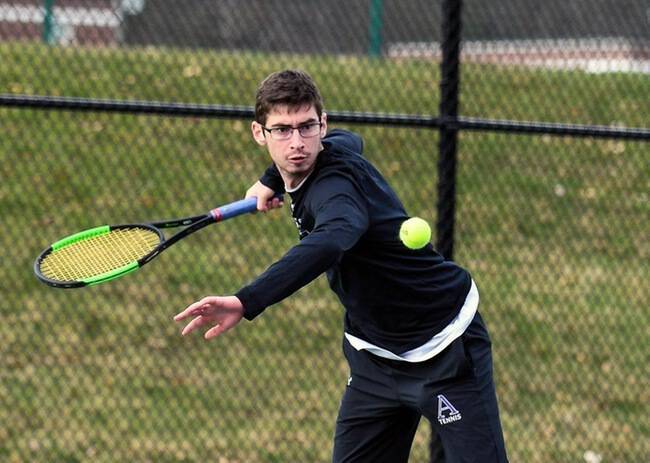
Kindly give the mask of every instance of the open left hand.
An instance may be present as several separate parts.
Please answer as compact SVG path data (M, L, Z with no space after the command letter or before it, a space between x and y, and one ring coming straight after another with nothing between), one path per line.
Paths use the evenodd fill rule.
M222 334L236 325L243 317L244 309L240 300L235 296L208 296L192 304L174 317L174 321L180 321L195 317L183 328L182 335L188 334L196 329L207 325L212 327L204 335L205 339L211 339Z

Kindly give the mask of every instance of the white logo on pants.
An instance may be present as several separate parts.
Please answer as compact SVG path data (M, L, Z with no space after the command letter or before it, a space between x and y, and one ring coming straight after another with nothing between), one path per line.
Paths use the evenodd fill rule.
M443 425L447 424L461 420L462 416L461 414L451 403L444 395L441 394L437 396L438 402L438 415L437 417L440 424Z

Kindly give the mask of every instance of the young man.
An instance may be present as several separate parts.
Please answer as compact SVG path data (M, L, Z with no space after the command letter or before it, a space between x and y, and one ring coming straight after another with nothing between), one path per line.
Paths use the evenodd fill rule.
M443 462L507 462L493 382L490 339L478 311L479 294L468 272L437 254L430 244L419 250L409 250L398 239L400 225L408 217L397 196L377 170L361 156L363 142L356 134L336 129L326 136L327 120L318 89L306 73L290 70L269 75L258 88L252 134L258 144L266 147L274 163L246 195L258 197L258 210L279 207L275 193L287 192L301 241L255 280L230 297L209 296L193 304L175 317L176 321L192 319L183 330L184 335L200 327L210 327L204 335L208 339L220 335L244 319L250 320L326 272L330 285L345 308L343 349L351 372L337 418L333 456L334 462L406 462L421 415L429 419L440 445L436 458Z

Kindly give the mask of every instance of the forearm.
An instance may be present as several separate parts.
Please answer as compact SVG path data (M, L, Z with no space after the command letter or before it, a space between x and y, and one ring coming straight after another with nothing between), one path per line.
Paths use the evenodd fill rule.
M315 279L337 262L343 252L340 241L326 233L314 233L306 237L297 245L287 252L284 257L272 265L254 281L237 292L236 296L241 300L244 306L244 317L249 320L253 319L268 307L286 298Z
M276 193L285 193L284 182L279 172L274 164L271 164L266 170L259 180L262 184L271 189Z
M272 266L251 284L242 289L236 294L243 303L245 310L244 317L250 320L261 313L265 308L282 300L310 282L338 262L344 252L352 248L366 231L369 225L368 213L364 198L345 179L329 178L312 186L315 190L310 208L314 212L315 222L312 230L280 260Z

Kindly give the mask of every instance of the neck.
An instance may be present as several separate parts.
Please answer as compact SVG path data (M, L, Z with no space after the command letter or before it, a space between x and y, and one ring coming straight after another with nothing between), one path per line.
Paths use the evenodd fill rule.
M280 174L283 180L286 190L294 190L313 172L314 168L312 167L309 171L302 173L298 175L280 171Z

